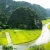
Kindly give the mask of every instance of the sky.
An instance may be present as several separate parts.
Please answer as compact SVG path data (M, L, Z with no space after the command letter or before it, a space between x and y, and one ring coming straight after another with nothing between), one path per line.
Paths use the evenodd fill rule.
M24 1L28 2L32 4L38 4L45 8L50 8L50 0L14 0L17 1Z

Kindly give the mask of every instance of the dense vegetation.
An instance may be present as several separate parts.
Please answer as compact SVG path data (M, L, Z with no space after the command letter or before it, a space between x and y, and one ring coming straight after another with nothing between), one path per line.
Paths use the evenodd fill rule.
M4 45L3 47L2 45L2 50L13 50L13 47L12 46L8 46Z
M16 28L16 31L15 29L11 30L13 29L9 30L11 29L5 30L0 30L0 45L7 45L8 43L7 39L6 38L6 34L4 33L8 32L9 33L13 44L18 44L28 42L32 40L34 40L39 37L41 31L42 25L43 23L43 25L47 23L48 22L50 22L50 18L49 20L42 20L42 24L41 21L41 19L46 19L47 16L50 16L50 9L46 9L42 7L41 6L36 4L32 4L27 2L21 1L23 2L18 1L18 2L11 0L0 0L0 29L4 29L9 27L10 28ZM50 50L50 44L49 46L50 43L46 44L45 44L41 46L42 45L38 46L34 46L29 48L28 50ZM6 50L13 50L12 46L8 47L10 46L3 46L3 48L1 49ZM20 29L18 28L25 29L33 29L35 30L17 30L17 28ZM48 27L50 30L50 25ZM38 30L35 29L39 28Z
M45 8L44 8L39 5L35 4L33 4L33 9L37 12L38 16L42 19L46 19L47 15Z
M15 9L19 7L28 7L34 10L36 13L40 18L41 19L46 19L47 14L46 13L46 9L40 6L41 5L33 4L23 1L18 1L18 2L11 0L3 0L5 1L0 0L0 11L2 11L6 17L6 19L6 21L2 20L2 21L0 21L0 22L2 25L1 27L0 25L0 28L8 28L9 26L8 27L7 22L9 19L10 21L10 16ZM2 22L3 21L5 21L4 22L4 25ZM21 18L21 17L20 16L20 18ZM37 18L38 18L38 17L37 16ZM0 19L1 19L1 18L0 17ZM15 18L14 17L14 19L15 19ZM14 21L14 23L15 23L15 22ZM15 25L14 24L14 26L15 26ZM24 28L24 25L23 26ZM18 26L17 25L17 27L18 27Z
M33 29L38 28L42 28L42 24L39 17L38 16L35 11L27 7L22 7L18 8L14 11L12 13L9 19L8 24L10 27L15 28L21 28L24 29L22 28L27 29Z
M8 17L13 11L15 9L22 6L27 7L28 7L35 10L40 18L42 19L46 19L47 14L46 16L46 10L42 7L40 5L28 3L28 2L21 1L20 3L20 1L18 2L11 0L3 0L5 1L0 0L1 1L0 5L0 9L5 12L5 13Z
M7 17L4 12L0 11L0 28L4 28L7 23Z

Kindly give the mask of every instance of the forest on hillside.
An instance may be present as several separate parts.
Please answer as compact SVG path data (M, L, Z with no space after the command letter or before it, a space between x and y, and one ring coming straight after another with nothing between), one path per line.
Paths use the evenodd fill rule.
M39 23L41 23L40 26L42 26L41 20L46 19L47 18L47 12L46 12L46 9L41 6L36 4L32 4L27 2L24 2L24 1L18 1L18 2L12 0L4 0L4 1L0 0L0 28L10 28L10 27L12 28L11 26L13 26L14 28L17 28L22 26L26 27L26 25L28 25L31 24L31 22L29 24L28 23L27 24L23 24L23 23L29 22L29 21L27 21L27 19L25 19L25 22L22 23L22 24L20 24L20 26L17 27L17 25L16 24L18 23L19 26L19 22L20 20L17 23L15 23L15 20L12 25L9 22L15 19L16 20L17 18L19 19L15 13L15 12L17 13L16 11L17 8L19 8L19 7L28 7L28 10L29 10L29 8L33 10L33 12L37 12L35 14L33 13L32 14L34 14L33 16L34 16L33 19L35 19L35 20L39 20L40 22ZM21 11L21 13L23 14L24 17L26 14L23 14L24 13L23 11L25 11L25 9L22 11L21 8L19 12ZM13 16L13 14L16 15L16 19L15 19L15 17ZM30 15L28 13L26 17ZM24 18L22 19L22 17L20 17L22 21ZM30 20L31 16L29 17ZM28 26L31 27L32 25ZM19 15L19 16L22 16L22 15ZM35 24L35 21L33 25ZM36 14L37 16L34 15ZM30 12L32 11L30 10ZM16 27L14 27L16 25ZM36 18L37 17L37 19ZM40 18L38 19L38 18ZM15 23L15 25L14 24ZM15 11L15 12L14 11ZM26 11L27 12L27 11ZM29 11L28 11L29 12ZM23 12L23 13L22 12ZM31 14L31 13L30 13ZM38 17L37 16L38 16ZM35 18L34 17L35 17ZM21 23L21 22L20 23ZM37 24L37 23L36 23ZM39 25L39 24L38 24Z

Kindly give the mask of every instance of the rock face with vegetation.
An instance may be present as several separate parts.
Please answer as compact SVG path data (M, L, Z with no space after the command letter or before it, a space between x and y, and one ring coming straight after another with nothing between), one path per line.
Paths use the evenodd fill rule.
M42 28L42 24L39 17L38 16L35 11L27 7L20 7L18 8L12 12L12 13L9 19L8 24L8 26L9 24L11 28L16 28L29 29Z

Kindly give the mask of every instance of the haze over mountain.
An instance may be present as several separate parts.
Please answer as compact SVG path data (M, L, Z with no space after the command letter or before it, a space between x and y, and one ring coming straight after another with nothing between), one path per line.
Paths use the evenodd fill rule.
M47 16L50 17L50 8L48 8L47 10L46 8Z

